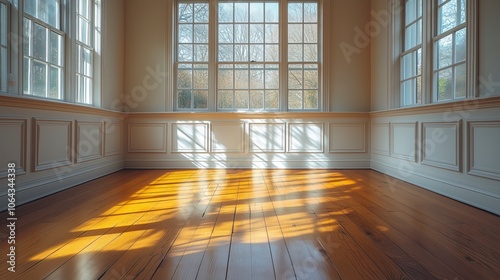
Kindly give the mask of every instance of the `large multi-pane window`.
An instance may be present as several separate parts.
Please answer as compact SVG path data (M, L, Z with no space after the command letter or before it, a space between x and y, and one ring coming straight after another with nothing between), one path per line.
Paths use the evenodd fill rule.
M65 53L64 38L65 34L62 30L61 25L61 2L57 0L26 0L24 3L24 17L23 21L24 35L24 94L57 99L63 99L64 51Z
M319 68L319 6L317 1L287 1L283 0L265 1L211 1L179 1L177 5L176 35L176 76L177 110L208 110L212 99L216 111L266 111L289 110L318 110L320 105ZM288 20L284 22L283 14L288 14Z
M7 41L9 29L9 21L8 16L9 2L2 0L0 0L0 92L7 92L8 88L7 84L8 76L8 45Z
M401 69L400 74L400 105L404 106L435 102L458 100L468 97L467 89L469 83L474 83L471 73L467 73L468 62L467 29L467 2L474 2L474 0L434 0L430 1L416 0L404 0L402 52L400 58Z

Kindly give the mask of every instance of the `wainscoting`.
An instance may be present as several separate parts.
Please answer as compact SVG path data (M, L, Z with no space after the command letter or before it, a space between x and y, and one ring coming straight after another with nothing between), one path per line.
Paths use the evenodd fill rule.
M372 147L371 168L458 200L495 213L500 214L500 148L498 144L500 137L500 113L498 108L494 108L500 99L496 98L485 101L481 100L449 104L442 104L430 106L424 109L420 108L411 108L371 113Z
M1 105L0 126L0 134L2 138L0 146L0 182L3 186L0 190L0 200L7 201L7 163L16 163L16 204L20 205L107 174L123 169L123 117L121 113L77 105L33 99L0 96ZM6 209L6 202L0 205L0 211Z
M129 115L126 122L127 134L126 168L301 168L342 168L357 169L370 167L369 140L369 114L359 113L302 113L274 114L270 113L256 114L232 113L169 113L147 114L134 113Z

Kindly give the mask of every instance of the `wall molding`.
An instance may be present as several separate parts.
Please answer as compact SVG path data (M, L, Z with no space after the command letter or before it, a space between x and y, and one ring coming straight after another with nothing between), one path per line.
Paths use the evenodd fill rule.
M174 121L203 120L210 120L214 121L221 120L266 120L270 119L279 120L291 120L295 119L299 120L306 119L345 119L360 118L369 119L371 114L362 112L131 112L126 114L130 118L145 118L166 119Z
M479 128L495 128L500 130L500 121L470 121L467 126L468 138L467 152L468 156L468 174L486 178L496 180L500 180L500 166L497 166L497 169L491 167L479 166L476 163L476 157L475 144L477 140L476 137L475 130ZM496 145L495 149L498 149L498 138L495 137Z
M71 120L43 119L33 118L33 162L33 171L39 171L46 170L58 167L70 165L72 164L73 142L72 136L73 132L73 121ZM52 126L59 126L67 129L65 133L67 138L65 145L65 158L57 160L49 161L44 161L41 157L40 153L44 147L41 147L41 137L42 131L44 127L49 127Z
M286 122L265 122L263 123L249 123L249 152L254 153L286 153ZM256 131L252 128L262 126L272 127L274 129L280 129L282 135L277 135L282 139L276 139L280 142L275 141L275 143L280 145L277 147L268 147L260 148L256 145L255 141L257 140L257 135L255 135ZM275 130L274 130L272 135L276 136ZM265 137L261 137L261 139Z
M186 123L178 122L176 123L172 123L171 128L171 141L172 145L171 150L172 153L209 153L209 124L202 122L190 122ZM187 147L183 148L181 144L179 147L178 141L180 140L179 135L178 136L179 131L187 137L198 137L198 132L202 131L203 135L203 139L201 142L197 139L193 139L193 146L189 148ZM186 127L191 126L194 134L190 135L187 135L179 128L183 126ZM202 130L198 130L198 128L202 128Z
M210 147L211 147L210 151L213 153L244 153L247 145L246 128L245 122L239 121L240 122L230 121L217 121L211 123L210 128L210 139L211 143ZM225 127L224 131L227 132L231 127L234 129L238 128L241 132L235 131L229 131L229 133L233 133L239 137L239 147L229 148L220 148L218 147L220 143L217 139L216 130L218 128L222 128ZM231 139L235 141L237 140Z
M301 122L292 122L288 124L287 136L288 140L288 145L287 149L289 153L324 153L324 142L325 128L324 123ZM319 130L319 141L316 148L306 149L308 148L294 148L298 144L294 140L294 128L302 126L305 130L309 126L316 126ZM305 140L304 138L300 140Z
M105 121L104 124L104 157L108 157L123 154L123 140L124 136L123 131L123 124L119 122L109 121ZM114 132L115 128L116 129L118 130L118 146L117 148L112 150L107 148L108 143L110 143L111 139L110 135Z
M136 122L129 122L128 125L128 153L167 153L167 122L150 122L146 123ZM161 143L160 146L151 148L143 147L142 148L143 144L139 143L134 143L134 141L139 141L139 139L134 139L132 134L133 128L140 129L156 129L160 131L163 138L157 143ZM143 137L140 139L150 139L151 135L140 135Z
M371 126L372 127L371 132L371 143L372 153L381 155L386 156L390 156L390 140L391 142L390 131L391 123L389 122L387 123L372 123ZM377 147L374 143L374 139L377 135L378 131L377 132L377 128L380 128L387 129L387 134L385 135L389 138L387 138L387 143L384 144L384 147Z
M458 172L462 172L462 122L461 120L457 122L422 122L420 148L421 146L421 163L428 166L437 167ZM455 144L456 146L454 150L455 159L454 162L450 161L440 160L434 160L430 157L432 153L427 151L427 142L428 138L434 141L430 141L434 146L442 143L437 143L433 139L437 137L434 135L428 135L427 130L428 128L433 129L441 129L448 128L455 129Z
M418 152L418 122L411 122L407 123L391 123L390 128L390 156L394 158L405 160L413 162L417 162ZM396 138L395 131L399 127L404 127L412 129L414 133L413 141L414 141L411 153L400 153L397 151L395 149Z
M75 144L76 158L76 163L80 163L88 161L99 159L103 157L103 151L104 147L103 142L104 142L103 127L103 122L97 122L81 121L75 120L76 126ZM92 126L92 125L96 126L92 131L98 133L97 143L93 143L95 139L85 139L82 141L82 134L87 134L82 132L83 126ZM85 146L90 149L97 148L99 153L93 154L85 155L85 152L81 149Z
M18 152L18 158L19 162L17 162L16 167L16 174L17 176L26 174L27 170L27 150L28 146L27 137L27 126L28 126L26 118L5 118L1 117L0 120L0 126L14 126L20 128L19 142L20 148ZM4 178L8 176L7 169L7 165L0 167L0 178ZM5 135L1 137L6 137Z
M367 123L363 122L353 122L351 123L330 123L329 126L329 153L367 153ZM335 128L340 128L349 129L347 128L361 129L361 134L354 136L362 139L362 143L358 146L355 145L350 147L341 147L335 148L335 136L334 132Z
M385 110L381 111L371 112L369 114L372 119L376 118L400 116L417 115L436 113L448 114L465 111L473 111L483 109L496 108L500 108L500 97L498 96L492 97L471 99L449 102L437 103L420 106L415 106L407 107Z
M125 113L117 111L106 109L88 106L79 104L69 103L57 100L49 100L40 98L23 96L16 96L0 95L0 106L13 107L18 108L39 110L46 111L59 112L70 113L74 114L76 112L83 114L105 116L117 118L124 118Z

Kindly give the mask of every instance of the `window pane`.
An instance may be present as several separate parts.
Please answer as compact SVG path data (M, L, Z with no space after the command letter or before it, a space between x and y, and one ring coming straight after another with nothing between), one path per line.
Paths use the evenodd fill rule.
M24 0L24 12L29 15L38 19L48 24L57 29L61 28L60 27L60 0Z
M415 87L413 85L414 80L412 79L402 83L401 92L402 92L401 97L402 100L401 101L403 106L406 106L415 104L413 96L414 98L415 94L414 91Z
M288 42L291 43L303 43L303 38L302 27L304 27L300 24L290 24L288 27Z
M303 46L298 44L289 44L288 47L288 61L293 62L298 62L303 61Z
M38 24L34 23L33 26L33 57L38 59L40 60L47 61L47 29L44 27Z
M191 109L191 91L189 90L178 90L177 96L178 102L178 104L177 105L179 109Z
M250 43L264 43L264 25L262 24L251 24L250 27L250 33L249 31L250 37Z
M466 58L466 48L467 50L466 41L466 30L465 28L460 30L455 33L455 62L460 62L465 60Z
M206 24L197 24L195 25L194 26L194 42L197 43L208 43L208 25Z
M219 45L219 58L218 60L222 62L226 62L233 61L233 46L231 45Z
M234 5L234 22L248 22L249 20L249 4L247 3L240 3L236 2Z
M193 46L190 44L182 44L178 45L178 61L184 62L188 62L193 61Z
M264 20L264 3L250 3L250 21L253 22L263 22Z
M263 45L250 45L250 58L249 60L253 62L260 62L264 61L264 54Z
M251 91L250 94L250 109L257 110L263 110L264 108L264 91Z
M179 66L177 81L177 88L180 89L191 89L192 87L192 66L188 64L183 64Z
M318 41L318 25L316 24L305 24L304 27L304 42L307 43L317 43Z
M59 99L61 95L61 80L62 82L61 75L61 69L56 67L50 67L50 75L49 96L47 97Z
M277 23L279 19L279 8L278 3L265 3L265 21L268 22L273 22Z
M231 3L219 3L218 6L218 21L221 22L232 22L233 20L233 4Z
M245 110L249 109L249 92L247 91L235 91L235 109L241 109Z
M178 22L183 23L189 23L193 22L193 4L187 3L179 3L178 8Z
M78 55L79 53L78 60L78 73L88 76L91 76L92 72L92 51L84 47L80 46L78 46Z
M248 43L249 41L248 27L249 28L248 24L235 24L234 27L234 42L237 43Z
M219 91L218 94L217 98L218 100L218 108L221 109L233 109L233 92L231 91Z
M317 22L318 20L318 4L316 3L304 3L303 11L304 13L303 18L305 23L306 22Z
M307 90L305 91L304 102L304 109L318 109L319 105L318 91L316 90Z
M194 45L195 49L194 54L195 54L194 59L194 61L201 62L208 62L209 57L209 52L208 45Z
M193 105L194 109L207 109L208 107L208 91L202 91L198 90L193 92L194 99L194 103Z
M452 70L453 69L449 68L438 72L438 85L437 83L438 89L438 101L447 100L449 100L453 98L453 83Z
M261 65L257 67L259 69L252 69L250 72L250 89L263 89L264 87L264 72L263 65Z
M405 39L405 50L408 50L422 43L422 20L417 21L406 28Z
M195 3L194 6L194 22L199 23L208 23L209 17L209 4L207 3Z
M32 74L31 72L32 82L31 80L32 85L31 90L32 88L31 94L38 96L45 97L47 97L47 68L46 64L41 63L34 61L32 63Z
M459 21L457 21L457 15L459 15L460 14L458 10L457 0L451 0L440 6L438 8L438 34L441 34L455 27L459 24Z
M249 89L249 70L246 65L237 65L235 71L235 89Z
M265 88L268 89L279 89L279 72L277 64L276 66L271 69L267 69L266 67L265 76Z
M24 19L24 24L23 22L24 28L24 33L23 31L24 38L23 42L24 50L23 48L24 55L28 55L30 56L32 55L31 51L32 35L31 37L32 31L32 22L29 20L25 18Z
M218 37L219 43L233 43L234 39L233 38L233 25L231 24L221 24L220 23L218 32L219 36Z
M452 41L453 35L451 34L441 39L437 42L437 57L438 61L437 66L438 69L445 67L446 67L452 64L453 52L453 43Z
M291 22L303 22L303 4L301 3L289 3L288 6L288 21Z
M270 90L265 92L265 108L271 110L275 110L279 108L279 91L277 90Z
M279 60L279 46L277 45L266 45L265 48L265 61L268 62L278 62Z
M455 69L455 98L465 98L466 96L466 64L460 64L462 65L458 65Z
M84 17L88 19L90 18L89 11L89 0L78 0L79 3L78 8L78 13Z
M278 24L266 24L265 27L265 43L279 43L279 28Z
M62 36L54 32L50 32L50 57L49 62L59 66L62 66L62 60L63 62L62 55L62 40L63 40Z
M302 109L302 91L298 90L290 90L289 93L289 109Z
M193 88L196 89L208 89L208 70L195 69L193 73L194 74L193 84Z
M190 24L179 24L178 29L178 42L181 43L193 43L193 26Z
M221 89L233 89L234 85L233 82L233 78L234 72L232 68L221 68L225 65L221 65L219 66L218 79L218 88Z

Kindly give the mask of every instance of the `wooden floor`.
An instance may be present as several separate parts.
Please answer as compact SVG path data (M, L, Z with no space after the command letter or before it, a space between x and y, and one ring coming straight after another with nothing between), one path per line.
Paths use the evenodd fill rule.
M15 274L8 272L5 260L1 264L0 279L279 279L500 279L500 218L496 216L372 171L284 170L221 170L147 171L129 170L119 172L18 208L17 242L17 265ZM8 245L3 234L0 249L4 260ZM0 220L6 221L6 213L0 213Z

